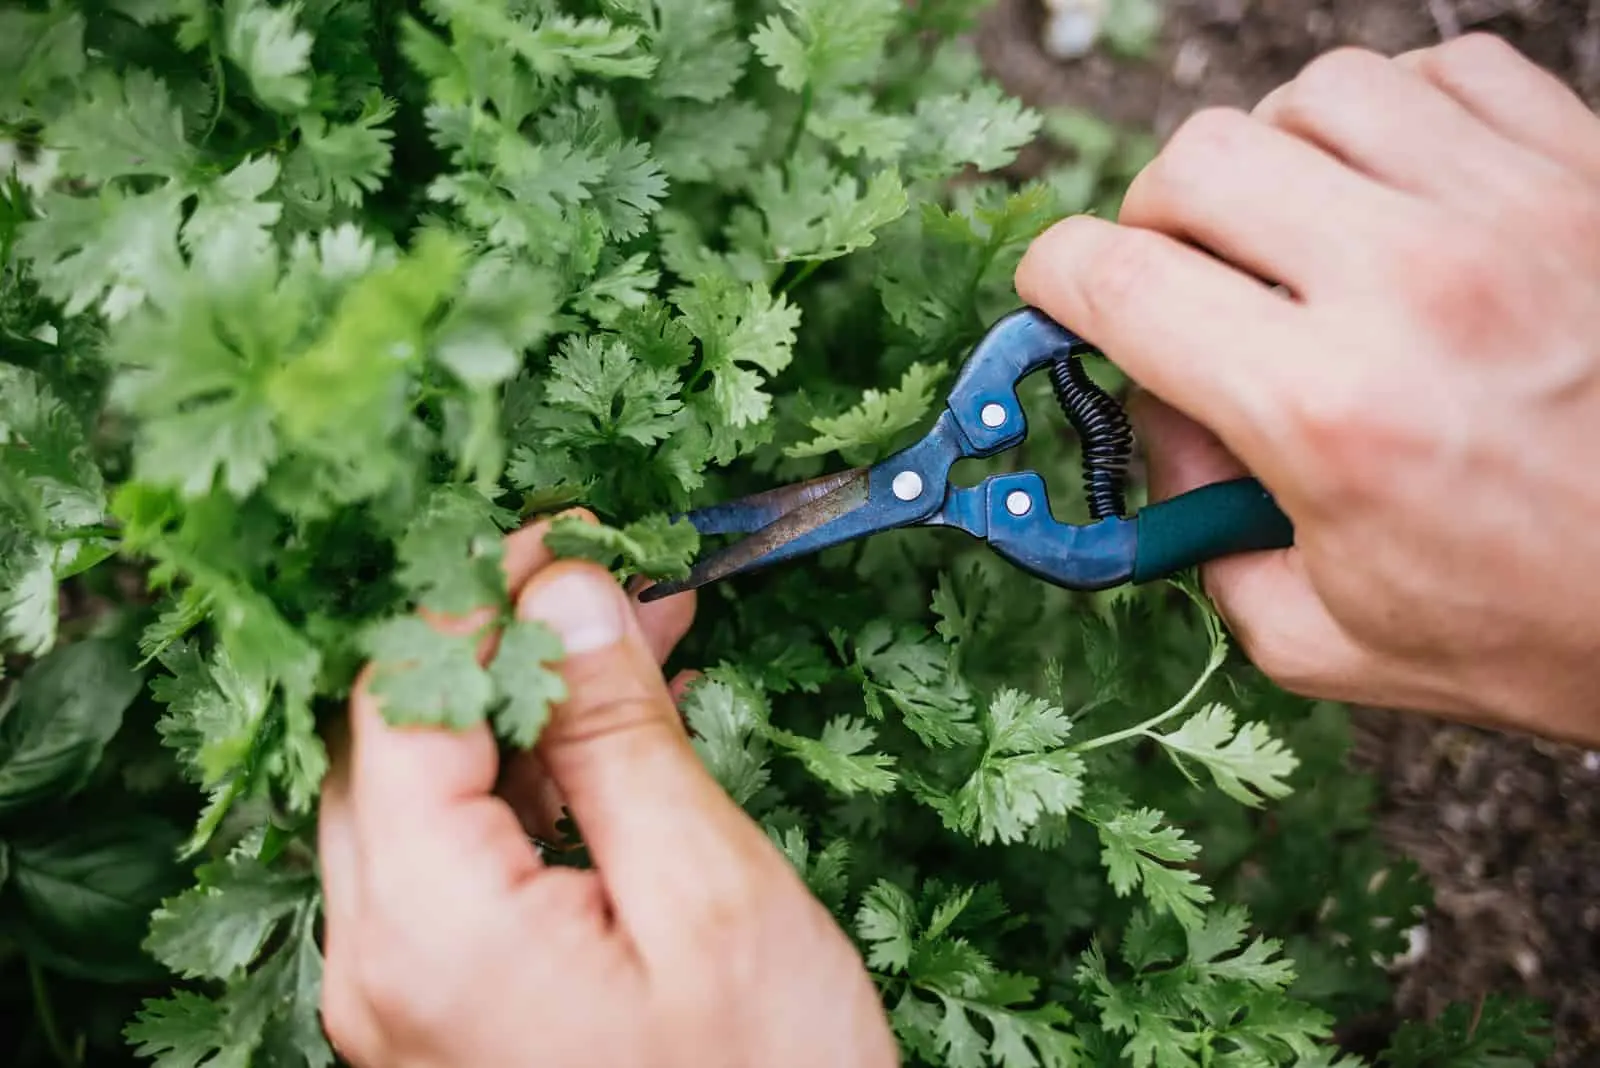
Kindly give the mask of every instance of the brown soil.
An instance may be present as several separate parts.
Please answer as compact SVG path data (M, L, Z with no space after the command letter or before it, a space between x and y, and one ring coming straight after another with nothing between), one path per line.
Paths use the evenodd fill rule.
M1525 994L1545 1000L1553 1013L1559 1043L1554 1068L1600 1065L1600 759L1582 750L1411 717L1360 711L1356 762L1383 782L1380 819L1389 842L1416 860L1433 880L1437 901L1427 918L1426 950L1399 975L1396 1009L1405 1016L1433 1016L1449 1001L1475 1002L1489 994ZM1079 107L1108 120L1166 136L1197 108L1210 105L1249 106L1329 47L1355 43L1390 55L1475 29L1499 34L1579 91L1593 105L1600 105L1600 0L1168 0L1161 40L1147 58L1129 59L1098 53L1068 63L1052 59L1037 46L1043 6L1036 0L998 0L983 20L977 43L987 63L1006 87L1031 103Z

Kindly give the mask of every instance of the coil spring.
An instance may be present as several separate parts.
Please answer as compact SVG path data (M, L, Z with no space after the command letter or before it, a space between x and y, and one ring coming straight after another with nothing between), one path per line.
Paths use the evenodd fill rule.
M1128 466L1133 448L1133 434L1130 421L1119 403L1089 377L1078 356L1065 356L1055 360L1050 367L1050 376L1058 402L1081 442L1084 484L1090 515L1096 520L1125 514L1124 492Z

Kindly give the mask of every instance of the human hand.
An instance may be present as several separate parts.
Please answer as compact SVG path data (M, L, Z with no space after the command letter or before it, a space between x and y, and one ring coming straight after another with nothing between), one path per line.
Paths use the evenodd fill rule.
M519 754L502 770L491 731L394 728L384 720L363 673L351 702L349 744L338 744L323 794L320 835L326 914L323 1020L335 1048L356 1066L583 1066L825 1065L864 1068L896 1064L898 1054L878 997L852 944L778 851L705 771L694 752L659 667L693 619L692 594L637 607L595 564L551 560L540 523L508 538L504 566L520 617L541 620L561 633L569 654L561 666L570 697L556 710L534 754ZM594 870L546 866L527 837L565 803L594 861ZM442 627L479 629L480 619L436 621Z
M1096 344L1145 391L1133 404L1158 499L1248 472L1261 479L1296 525L1294 548L1220 560L1202 569L1206 587L1247 653L1280 686L1310 696L1423 711L1591 743L1600 738L1600 478L1593 465L1600 448L1600 120L1564 86L1495 38L1474 36L1392 59L1352 49L1328 53L1249 112L1206 110L1183 126L1129 189L1118 223L1075 217L1051 229L1029 249L1015 279L1021 296Z

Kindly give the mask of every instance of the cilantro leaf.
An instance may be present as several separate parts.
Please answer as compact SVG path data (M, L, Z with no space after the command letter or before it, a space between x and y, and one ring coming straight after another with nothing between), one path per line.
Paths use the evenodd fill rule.
M417 616L407 615L385 620L364 632L363 649L376 665L370 691L380 701L387 720L397 725L415 724L461 728L482 722L495 696L494 682L476 658L478 634L445 634Z
M46 139L62 153L61 165L91 182L103 182L123 176L150 176L183 181L197 162L197 153L186 137L183 111L173 100L167 84L146 70L136 69L118 77L100 69L88 79L77 105L51 125Z
M592 336L568 339L552 362L544 393L546 407L535 419L535 426L548 432L555 442L578 447L610 444L625 440L648 446L664 439L679 425L678 415L682 408L677 376L670 371L641 365L625 341Z
M226 53L245 73L256 96L266 107L286 112L305 107L309 99L310 81L307 75L307 65L313 41L311 36L296 27L295 5L274 6L261 0L226 0L223 6L223 37Z
M551 667L563 657L563 647L559 636L544 623L517 619L509 624L500 638L498 648L488 670L502 699L493 714L498 733L512 744L525 749L533 746L548 721L552 705L566 699L568 694L563 677Z
M1235 732L1236 715L1223 705L1213 703L1206 706L1173 732L1152 735L1174 755L1187 756L1203 764L1221 790L1236 801L1252 807L1259 807L1264 797L1279 798L1289 795L1291 788L1284 780L1299 766L1298 760L1276 739L1272 738L1266 725L1259 722L1245 724Z
M415 594L421 607L445 615L465 615L476 609L497 605L504 599L501 563L500 526L491 503L465 487L436 490L408 526L397 547L400 566L396 578Z
M203 867L198 885L167 901L153 914L146 948L163 963L186 978L228 979L258 957L269 934L303 903L308 887L306 878L272 871L246 855Z
M897 779L893 771L894 759L883 754L864 752L876 739L876 729L858 718L845 716L828 720L819 739L811 739L786 731L774 729L768 732L769 739L799 759L814 776L846 796L862 791L875 794L887 793L894 789Z
M898 386L887 391L866 390L856 406L837 416L812 418L810 426L818 435L810 441L785 448L785 456L795 458L818 456L837 450L851 464L869 463L881 458L897 435L917 425L923 420L935 400L933 391L942 376L939 371L921 363L913 363L903 374Z
M770 781L769 758L766 733L771 713L760 692L732 670L714 669L691 685L680 706L695 749L710 773L736 803L745 804L757 795Z
M863 189L855 177L838 171L820 154L803 154L781 170L775 167L765 167L752 182L752 198L764 218L772 256L782 262L831 260L873 245L878 231L903 215L909 208L908 195L896 171L884 168L873 173Z
M618 528L570 517L556 518L545 537L545 543L557 556L583 558L611 567L620 556L631 571L657 579L682 577L688 573L689 561L698 550L699 536L693 525L684 520L674 521L666 515L656 514Z
M655 22L649 48L657 63L652 79L653 92L662 99L690 99L710 103L726 98L742 75L750 53L750 45L736 35L736 18L732 0L653 0Z
M953 794L939 798L936 805L951 826L975 837L982 843L1020 841L1046 815L1063 815L1077 806L1082 797L1083 760L1061 746L1070 728L1062 710L1013 689L1003 689L994 696L980 720L986 743L978 766Z
M962 675L950 670L949 653L936 642L907 628L897 633L885 624L873 623L856 636L856 657L869 713L879 719L882 714L879 696L886 697L903 714L907 726L930 746L945 748L976 743L983 736L975 720L974 698Z
M877 70L887 44L905 11L898 0L860 0L844 5L830 0L779 0L784 15L771 14L750 39L762 62L773 69L780 86L796 92L808 87L820 91L848 88L868 80Z
M1120 897L1138 889L1155 905L1169 912L1188 929L1202 924L1203 915L1199 907L1212 900L1212 891L1202 884L1195 872L1166 866L1194 860L1199 849L1175 828L1161 826L1162 812L1147 808L1119 812L1096 822L1102 848L1102 858L1112 887Z
M986 83L962 92L933 95L918 100L913 119L914 126L906 140L914 148L910 165L916 173L936 176L951 173L969 165L983 172L1006 166L1023 146L1032 141L1042 128L1042 117L994 85Z

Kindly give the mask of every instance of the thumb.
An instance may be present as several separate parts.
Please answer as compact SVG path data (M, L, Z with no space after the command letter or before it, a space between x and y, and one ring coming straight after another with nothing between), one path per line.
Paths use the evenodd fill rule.
M588 562L562 561L548 567L529 582L518 599L518 616L547 624L561 636L567 652L561 667L569 698L555 709L538 747L545 768L565 798L622 924L642 951L688 951L707 934L696 918L728 917L756 904L765 888L788 871L767 838L707 772L689 741L655 655L626 595L605 570Z

